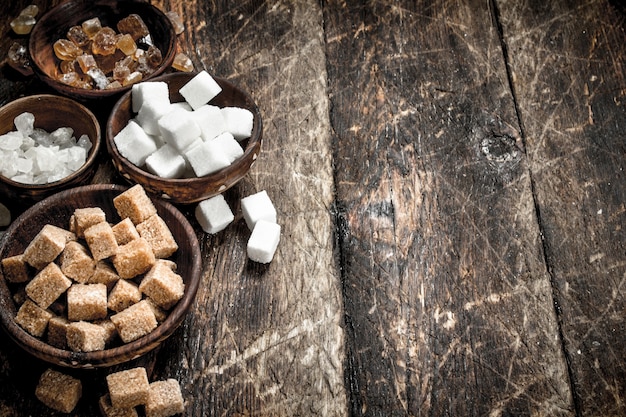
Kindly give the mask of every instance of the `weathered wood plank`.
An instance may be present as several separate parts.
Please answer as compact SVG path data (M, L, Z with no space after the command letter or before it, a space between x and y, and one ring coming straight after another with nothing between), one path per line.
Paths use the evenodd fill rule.
M521 139L498 33L487 1L369 2L362 4L330 1L324 8L327 36L329 87L332 105L340 243L346 322L346 384L350 389L350 411L355 415L573 415L567 371L558 336L549 278L546 271L525 152Z
M578 415L623 415L626 411L623 399L626 394L626 354L624 317L626 309L625 291L626 269L624 245L626 238L626 191L624 130L626 126L624 69L626 62L625 15L606 1L541 2L537 1L499 1L498 5L514 83L514 88L526 139L530 167L535 186L550 273L552 278L567 357L570 364Z

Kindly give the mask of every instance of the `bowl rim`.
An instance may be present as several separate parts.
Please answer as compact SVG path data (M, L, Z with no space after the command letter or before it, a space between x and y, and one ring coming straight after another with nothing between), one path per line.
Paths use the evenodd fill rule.
M31 335L16 323L12 311L18 309L11 298L11 294L0 267L0 324L11 339L27 352L48 362L72 368L94 368L111 366L135 359L149 352L166 339L179 327L195 300L202 277L202 258L198 240L193 228L185 216L172 203L156 198L151 198L155 205L171 213L182 225L190 245L192 265L190 271L191 279L186 283L183 298L169 311L165 320L149 333L131 342L103 350L91 352L76 352L51 346L41 339ZM28 209L15 219L0 239L0 257L5 251L5 246L10 244L10 237L21 224L25 222L42 208L59 201L71 201L73 195L85 192L113 192L118 194L128 189L128 186L116 184L91 184L61 191L46 198Z
M96 138L90 138L92 146L83 165L77 170L65 177L55 181L44 184L30 184L18 182L0 174L0 179L8 185L15 188L34 190L46 190L70 182L81 175L87 170L91 168L97 160L102 143L102 135L100 123L94 113L84 105L71 98L54 94L44 93L25 96L11 101L0 107L0 112L4 112L22 103L44 99L64 101L74 106L88 117L91 121L96 132Z
M245 97L247 101L253 104L253 130L256 134L249 138L244 153L229 165L215 172L199 177L174 178L170 179L157 176L137 166L120 154L114 142L114 134L112 124L113 119L124 103L132 99L132 90L124 93L113 106L106 123L105 142L110 155L132 173L145 177L152 184L165 184L182 187L197 183L218 182L236 173L240 165L252 157L252 164L258 158L263 139L263 123L259 107L248 91L238 86L225 78L212 75L213 79L219 84L233 89ZM163 74L148 81L152 82L167 81L173 78L191 79L201 71L192 72L174 72Z
M37 77L56 90L70 96L82 99L95 99L113 96L129 90L133 84L120 87L101 90L96 89L92 90L75 87L61 82L48 75L40 66L33 47L35 40L33 33L37 33L50 17L71 2L90 5L102 4L106 5L119 3L119 0L65 0L45 12L36 22L31 31L28 46L29 55L33 72L37 75ZM126 2L135 4L150 9L163 20L169 34L168 50L163 55L162 64L147 78L143 81L150 80L164 73L171 65L177 52L176 43L177 36L173 24L167 15L160 9L151 3L131 0Z

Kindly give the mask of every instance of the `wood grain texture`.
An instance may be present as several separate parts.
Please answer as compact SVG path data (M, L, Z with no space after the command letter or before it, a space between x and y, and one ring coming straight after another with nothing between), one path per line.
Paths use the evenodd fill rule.
M626 57L624 14L606 2L518 2L498 1L505 39L508 46L510 64L528 151L530 167L536 190L549 270L553 283L567 358L570 363L577 415L624 415L626 405L614 399L626 396L624 356L626 331L624 326L626 265L624 258L626 195L624 191L626 150L624 136L626 123L624 66Z
M573 411L566 366L558 340L549 277L546 273L525 151L520 135L497 28L487 2L438 1L393 3L371 2L358 7L342 2L330 2L325 11L336 172L347 339L346 385L350 388L351 412L355 415L569 415Z

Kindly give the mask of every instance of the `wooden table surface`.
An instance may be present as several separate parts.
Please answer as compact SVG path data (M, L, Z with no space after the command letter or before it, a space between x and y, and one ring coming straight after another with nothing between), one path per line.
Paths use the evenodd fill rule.
M177 45L191 57L195 67L230 80L249 91L259 105L264 123L264 142L260 158L246 178L224 195L234 206L236 221L221 234L203 234L188 208L183 208L196 228L203 254L203 280L193 307L180 329L156 351L115 369L76 372L86 389L72 416L98 416L96 401L105 392L104 375L115 370L145 365L151 380L174 378L180 382L188 416L626 416L626 138L626 11L617 0L428 0L388 2L152 0L157 7L178 12L187 26ZM38 377L48 365L25 355L4 336L0 337L0 416L56 416L33 396ZM238 205L241 197L266 189L277 209L283 235L273 262L266 266L247 261L245 246L249 234ZM43 84L3 65L0 74L0 103L47 89ZM4 58L12 41L23 39L11 33L8 23L30 0L3 2L1 52ZM104 155L94 182L122 182ZM60 0L31 0L44 12ZM94 109L105 115L108 109L95 102Z

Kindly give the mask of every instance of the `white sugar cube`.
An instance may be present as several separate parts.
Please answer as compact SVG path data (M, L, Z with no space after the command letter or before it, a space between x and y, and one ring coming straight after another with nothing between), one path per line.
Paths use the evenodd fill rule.
M168 144L166 144L146 158L145 162L147 170L152 173L162 178L180 178L186 170L186 162L182 155L173 147Z
M170 103L169 95L169 91L167 83L160 81L146 81L139 83L133 84L131 91L132 111L138 113L143 104L148 102L155 103Z
M187 102L183 101L181 102L177 102L171 103L172 109L181 108L188 111L193 111L193 110L189 104Z
M226 122L219 107L206 104L208 105L204 105L192 112L192 115L200 127L202 132L202 138L205 140L209 140L214 138L227 130Z
M250 260L260 263L268 263L272 261L280 239L281 227L277 223L261 219L256 224L251 234L247 244L247 254Z
M198 177L206 175L217 171L229 165L230 165L230 159L217 144L213 144L211 140L192 147L185 151L184 155Z
M248 109L237 107L225 107L221 109L226 123L227 129L237 140L241 140L250 137L253 127L253 113Z
M179 92L194 110L199 108L207 103L221 92L222 89L209 73L203 70L196 75L178 90Z
M276 210L266 191L261 191L241 199L241 207L243 216L249 229L253 230L256 223L260 220L264 220L276 223Z
M192 117L191 112L178 108L168 113L159 119L158 124L159 129L163 138L164 142L169 144L179 151L182 151L201 135L201 129Z
M155 100L146 102L142 105L137 114L136 119L137 123L150 135L160 135L158 124L159 119L169 113L172 109L171 104L167 102Z
M202 201L196 206L195 212L195 216L202 228L207 233L214 234L226 228L234 220L234 216L230 208L221 193L217 195Z
M233 136L230 132L225 132L212 139L211 141L219 146L227 156L230 162L231 163L243 155L244 151L240 144Z
M138 166L144 165L146 158L151 154L157 150L156 142L146 133L138 123L133 120L131 120L114 138L115 145L122 156L129 160L132 163Z

